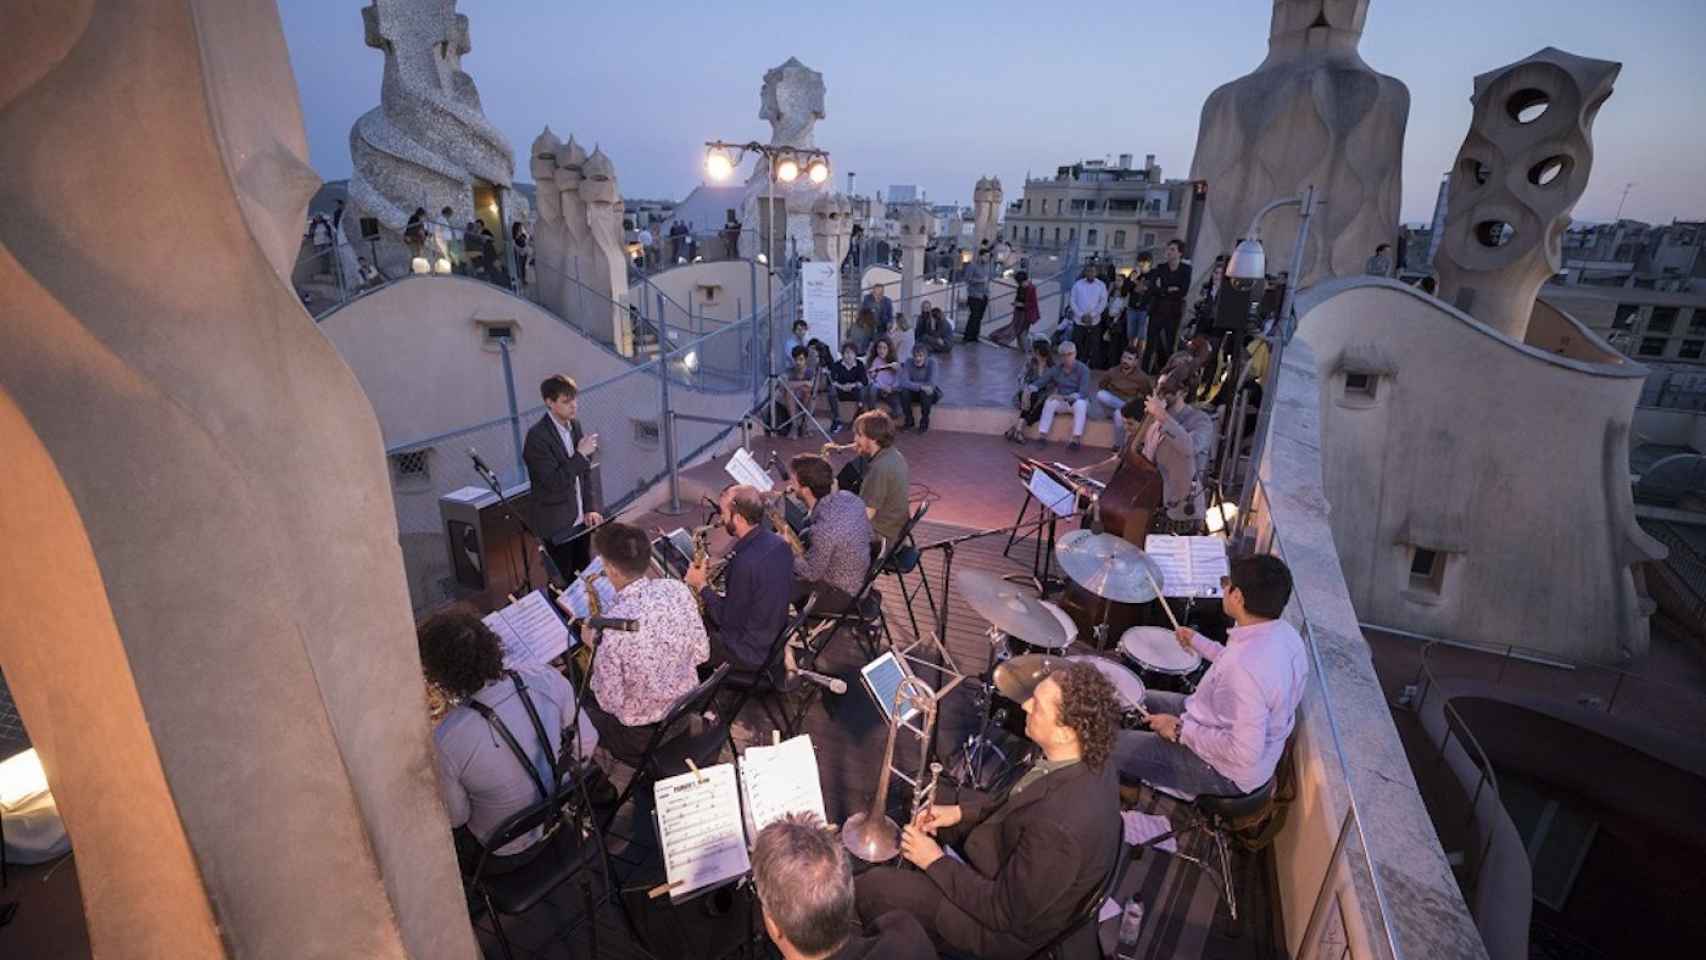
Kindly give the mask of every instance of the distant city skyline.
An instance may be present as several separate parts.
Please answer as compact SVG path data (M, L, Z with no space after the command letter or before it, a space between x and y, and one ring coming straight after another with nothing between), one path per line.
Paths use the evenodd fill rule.
M527 149L543 127L604 148L614 161L624 197L680 200L699 184L705 139L768 139L768 125L757 118L761 74L792 55L825 75L827 117L816 126L817 144L831 152L837 190L854 170L859 194L913 183L934 202L968 203L977 177L999 175L1009 202L1022 194L1025 175L1044 177L1074 161L1153 153L1167 178L1188 176L1202 102L1214 88L1255 68L1265 56L1271 5L1250 0L1199 0L1190 17L1118 15L1045 24L1036 5L938 0L922 18L916 5L873 1L855 8L770 10L745 0L660 14L632 4L584 10L533 0L461 0L456 8L469 16L472 51L463 59L490 117L516 150L516 180L528 182ZM1706 89L1695 62L1706 47L1706 10L1698 0L1648 0L1635 16L1582 0L1440 0L1419 4L1373 0L1360 52L1371 66L1406 83L1411 96L1400 219L1407 223L1430 221L1438 186L1468 128L1473 77L1549 46L1625 64L1595 127L1595 165L1576 220L1637 219L1706 219ZM359 1L281 0L280 10L301 100L313 164L325 180L350 175L349 127L378 102L383 55L364 45Z

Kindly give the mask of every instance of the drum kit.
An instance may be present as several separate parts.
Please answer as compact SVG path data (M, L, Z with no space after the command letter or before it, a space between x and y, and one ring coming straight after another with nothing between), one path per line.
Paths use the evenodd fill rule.
M1138 605L1159 599L1171 621L1172 612L1163 595L1161 569L1141 549L1118 537L1081 529L1066 534L1057 545L1056 558L1070 581L1061 606L1038 598L1032 590L980 571L960 571L953 578L967 604L988 623L991 652L988 672L980 685L985 700L982 727L965 745L960 772L962 781L988 787L1001 775L985 776L988 757L999 758L1001 769L1011 768L1006 752L989 736L994 728L1023 739L1026 719L1023 706L1047 675L1077 661L1101 671L1114 687L1122 708L1122 727L1140 728L1148 716L1143 702L1148 689L1190 693L1203 665L1201 656L1181 646L1172 629L1138 625ZM1118 637L1116 658L1103 654L1068 654L1077 639L1103 650L1110 634Z

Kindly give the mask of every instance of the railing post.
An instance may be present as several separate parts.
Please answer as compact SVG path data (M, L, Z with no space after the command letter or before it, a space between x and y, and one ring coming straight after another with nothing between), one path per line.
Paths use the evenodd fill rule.
M517 478L524 476L526 471L523 453L523 443L513 371L509 347L509 338L501 336L498 340L505 383L515 460Z
M654 327L654 334L658 341L660 358L662 358L666 349L671 346L667 335L668 327L666 316L666 298L661 290L655 290L658 314L658 320Z
M675 416L671 406L669 383L669 361L667 352L661 348L658 359L659 366L661 409L660 422L668 482L669 499L666 513L676 515L681 513L679 472L676 453Z

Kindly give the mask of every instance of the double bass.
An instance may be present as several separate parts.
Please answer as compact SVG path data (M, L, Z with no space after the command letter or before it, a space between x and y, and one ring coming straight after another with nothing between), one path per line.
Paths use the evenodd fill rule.
M1150 426L1151 418L1146 414L1139 426L1126 440L1119 453L1120 461L1098 500L1097 508L1102 528L1142 549L1157 517L1163 512L1164 480L1159 467L1142 453L1142 439ZM1194 381L1208 357L1201 351L1194 350L1169 360L1161 376L1171 381L1182 380L1188 385Z

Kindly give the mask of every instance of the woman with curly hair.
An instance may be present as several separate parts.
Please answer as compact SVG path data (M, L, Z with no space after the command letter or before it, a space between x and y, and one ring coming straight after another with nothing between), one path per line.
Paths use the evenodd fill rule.
M1041 756L1004 797L961 796L957 805L932 805L902 830L901 853L917 870L883 866L865 872L856 880L858 913L867 925L892 910L905 910L919 919L939 949L994 960L1025 958L1068 926L1114 868L1122 827L1113 765L1108 762L1119 725L1119 703L1111 683L1090 664L1074 663L1044 678L1025 703L1027 737L1039 747ZM937 837L962 851L965 862L944 855Z
M553 769L568 770L573 763L552 758L590 757L598 737L588 717L580 717L578 747L571 732L569 750L564 747L564 729L576 714L573 688L560 673L546 666L504 670L502 641L472 611L457 609L433 615L416 628L424 676L452 704L433 732L439 780L464 873L472 872L493 832L510 817L541 801L540 784L549 785ZM537 856L540 830L494 850L486 869L489 876L514 870ZM528 755L532 771L525 767L497 728L502 725ZM545 734L541 739L531 716L536 714Z

